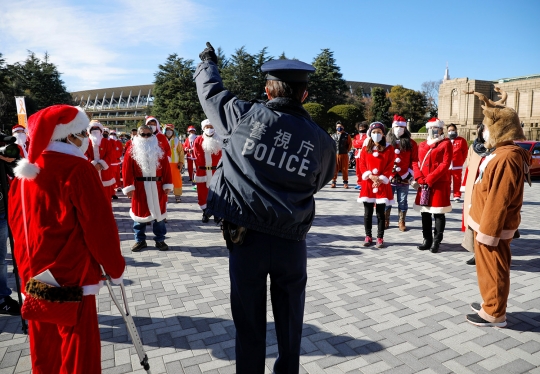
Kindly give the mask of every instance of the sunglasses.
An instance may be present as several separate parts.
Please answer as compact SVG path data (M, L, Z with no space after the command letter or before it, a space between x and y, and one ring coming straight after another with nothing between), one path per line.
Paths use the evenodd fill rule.
M139 136L144 137L150 137L154 134L148 133L142 133L140 134L139 135Z

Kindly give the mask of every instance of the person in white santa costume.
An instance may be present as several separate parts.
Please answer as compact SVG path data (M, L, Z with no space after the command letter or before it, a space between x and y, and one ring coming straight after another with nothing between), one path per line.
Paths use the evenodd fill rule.
M404 117L395 114L391 131L388 132L387 140L394 148L394 163L391 180L390 180L393 192L397 196L398 210L398 227L400 231L406 231L406 226L405 221L408 208L408 201L409 183L414 177L413 165L418 162L418 147L415 141L411 137L411 133L406 129L407 123ZM391 206L387 206L385 214L385 229L388 229L390 224Z
M15 145L16 143L19 147L20 151L20 156L26 158L28 157L27 153L29 144L29 140L27 134L27 130L24 126L16 125L12 127L12 137L13 135L16 139Z
M108 198L111 199L115 182L114 171L111 167L115 157L114 145L103 137L103 125L99 122L93 119L88 126L89 142L89 146L86 151L86 155L88 159L98 172L102 182L103 190Z
M189 135L187 137L184 142L184 152L187 164L189 180L192 184L196 183L193 181L194 173L194 162L195 158L193 154L193 145L198 136L196 133L196 130L194 126L188 126L187 131Z
M132 200L131 204L130 215L134 222L133 226L136 242L132 248L132 252L138 252L147 247L145 230L147 222L153 222L153 230L156 246L161 252L169 249L164 240L167 232L164 220L167 218L167 195L173 190L172 177L169 162L164 150L160 146L158 140L149 126L143 125L138 128L138 136L134 137L129 151L125 154L122 168L124 184L123 192Z
M193 151L195 159L195 166L196 168L194 180L197 186L198 202L200 207L203 211L202 222L207 224L209 217L206 213L207 198L208 194L208 189L210 182L222 155L222 148L221 141L215 133L215 130L209 120L207 118L200 123L204 134L196 139L193 146ZM219 217L214 217L215 222L219 221Z
M453 154L452 144L443 134L444 122L437 118L431 118L426 124L428 139L419 145L418 156L418 162L413 164L415 181L420 185L413 209L421 213L422 221L423 243L416 248L420 250L429 250L433 253L437 253L442 240L446 221L444 215L452 210L450 199L450 183L451 175L450 166ZM422 190L428 190L427 195L424 191L424 197L430 195L426 205L421 205ZM432 234L432 214L434 215L435 227Z
M83 152L88 145L86 130L89 120L83 109L65 105L55 105L39 111L29 118L29 132L32 139L28 152L28 158L19 161L9 194L9 217L15 245L14 252L22 283L28 287L29 280L47 270L52 274L48 282L57 282L59 291L65 291L65 287L82 286L83 297L78 310L78 322L73 326L29 320L30 355L34 374L67 373L101 373L101 349L95 297L102 286L100 264L118 285L122 280L125 264L121 252L118 232L108 198L102 192L102 185L97 171L87 160ZM26 288L26 303L33 296L31 289Z
M386 206L390 206L394 203L392 189L389 183L392 176L392 171L394 159L394 150L391 145L387 145L385 136L386 130L385 125L379 122L375 122L369 125L366 144L361 150L360 163L360 170L362 174L361 189L358 201L364 203L364 223L366 235L363 246L369 246L373 243L372 234L372 221L374 204L378 221L377 228L377 236L376 247L380 248L384 246L385 214L385 210Z

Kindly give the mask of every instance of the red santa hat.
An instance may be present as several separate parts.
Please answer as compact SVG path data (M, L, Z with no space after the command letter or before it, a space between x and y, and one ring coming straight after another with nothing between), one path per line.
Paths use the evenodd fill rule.
M407 122L405 118L401 116L397 115L394 115L394 119L392 125L393 129L395 127L405 127L407 126Z
M170 130L174 131L174 125L172 124L166 124L164 128L165 132L166 130Z
M161 126L159 122L155 117L151 116L146 116L145 125L150 126L147 124L151 121L155 121L156 122L156 126L158 133L161 133Z
M444 122L441 120L437 118L433 117L426 123L426 128L436 127L443 128L444 126Z
M190 131L192 131L196 132L196 128L193 126L189 126L187 129L188 134Z
M90 130L93 128L98 127L101 131L103 134L104 128L103 126L99 121L95 120L91 120L88 125L87 128L87 132L90 133Z
M29 146L28 153L28 158L24 158L19 161L17 166L14 170L16 176L20 178L29 179L34 179L40 171L40 168L34 163L47 147L51 141L53 141L67 138L71 134L78 134L82 132L87 128L89 121L88 117L82 108L66 105L54 105L41 110L29 117L28 122L29 133L32 139Z
M22 130L26 133L28 133L28 132L27 128L26 128L22 126L17 124L12 127L12 133L16 132L14 131L18 131Z
M210 120L208 119L206 119L201 122L201 128L204 130L208 125L212 126Z
M105 132L110 133L110 129L105 127L103 128L103 132Z

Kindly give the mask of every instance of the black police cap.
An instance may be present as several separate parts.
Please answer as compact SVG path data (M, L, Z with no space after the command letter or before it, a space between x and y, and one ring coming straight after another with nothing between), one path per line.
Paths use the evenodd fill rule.
M308 74L315 72L315 67L309 64L296 60L277 59L269 61L262 65L261 70L267 74L266 80L273 80L289 82L308 82Z

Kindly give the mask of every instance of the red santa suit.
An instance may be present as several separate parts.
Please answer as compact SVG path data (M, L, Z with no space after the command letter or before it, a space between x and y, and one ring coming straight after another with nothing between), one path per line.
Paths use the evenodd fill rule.
M164 191L167 189L173 190L172 177L168 160L164 151L155 163L149 162L145 169L141 168L134 155L134 146L133 144L125 155L122 168L124 184L123 192L127 195L128 192L133 191L131 202L130 217L137 222L150 222L154 220L161 221L167 218L167 196ZM135 142L140 139L134 139Z
M24 127L19 125L15 125L12 129L12 135L18 140L14 143L18 145L21 158L27 158L27 152L29 145L29 140L27 136L27 129ZM25 133L16 133L16 131L20 131L21 130L25 131L23 132Z
M380 151L374 146L371 154L367 150L367 146L362 148L360 160L361 184L361 189L358 202L372 202L378 204L394 205L392 188L389 183L392 176L392 171L394 159L394 148L389 144L384 150ZM369 177L373 175L377 176L384 182L377 187L373 187L373 182Z
M101 373L101 350L95 296L102 285L100 263L111 277L120 280L126 265L121 253L118 233L109 201L111 196L105 196L97 170L88 162L80 149L74 145L58 141L72 134L77 134L84 130L89 123L85 112L69 105L56 105L41 110L29 118L29 130L34 140L30 146L27 159L22 159L14 170L16 176L9 191L9 221L18 223L11 226L15 245L14 252L23 288L30 278L48 269L60 286L83 286L83 299L79 308L78 322L73 327L29 320L30 349L33 373L38 374L61 373Z
M189 134L184 143L184 152L187 164L188 172L189 176L189 180L192 181L194 176L194 160L195 158L193 152L193 147L194 143L198 136L195 134ZM187 130L188 132L195 131L195 127L189 126Z
M367 137L367 133L360 133L354 136L352 143L354 148L355 148L355 152L354 156L356 160L355 164L356 166L357 185L361 186L361 177L362 173L360 171L360 164L359 159L361 154L361 150L365 141Z
M115 179L113 170L111 166L114 161L115 157L114 145L109 140L104 138L100 135L96 138L94 138L95 144L92 140L93 135L91 133L89 142L89 146L86 152L86 155L91 164L95 166L99 163L103 169L98 171L104 191L109 198L113 195L113 187L115 183ZM88 128L89 134L92 127L99 127L103 130L103 126L98 122L92 121Z
M461 187L463 166L467 158L468 150L468 145L467 141L463 138L458 136L454 139L450 139L453 149L453 154L452 161L450 165L453 194L454 198L461 198Z
M430 206L420 206L420 201L421 187L418 191L414 206L415 211L438 214L450 212L452 209L450 202L450 179L451 177L449 169L452 157L452 145L448 139L444 138L433 143L425 141L420 144L418 151L418 162L414 164L414 175L416 180L420 185L427 184L431 190L431 202Z
M171 156L171 152L169 142L165 135L161 132L161 126L159 122L156 118L151 116L147 116L146 119L145 124L149 126L149 122L151 121L155 121L157 125L154 134L158 140L158 143L165 153L165 157L169 160Z
M121 141L112 137L113 135L116 136L116 134L111 133L109 140L111 142L113 151L114 152L113 161L111 165L113 175L115 179L115 183L114 188L122 187L121 178L120 176L121 172L121 168L123 149L123 145ZM113 193L114 195L114 190Z
M214 152L208 150L208 148L203 144L206 140L219 142L215 133L212 138L204 134L195 140L193 147L196 171L194 180L197 185L198 202L201 209L206 209L206 205L208 193L208 189L212 177L215 172L218 163L222 156L221 145L218 150L214 148Z

